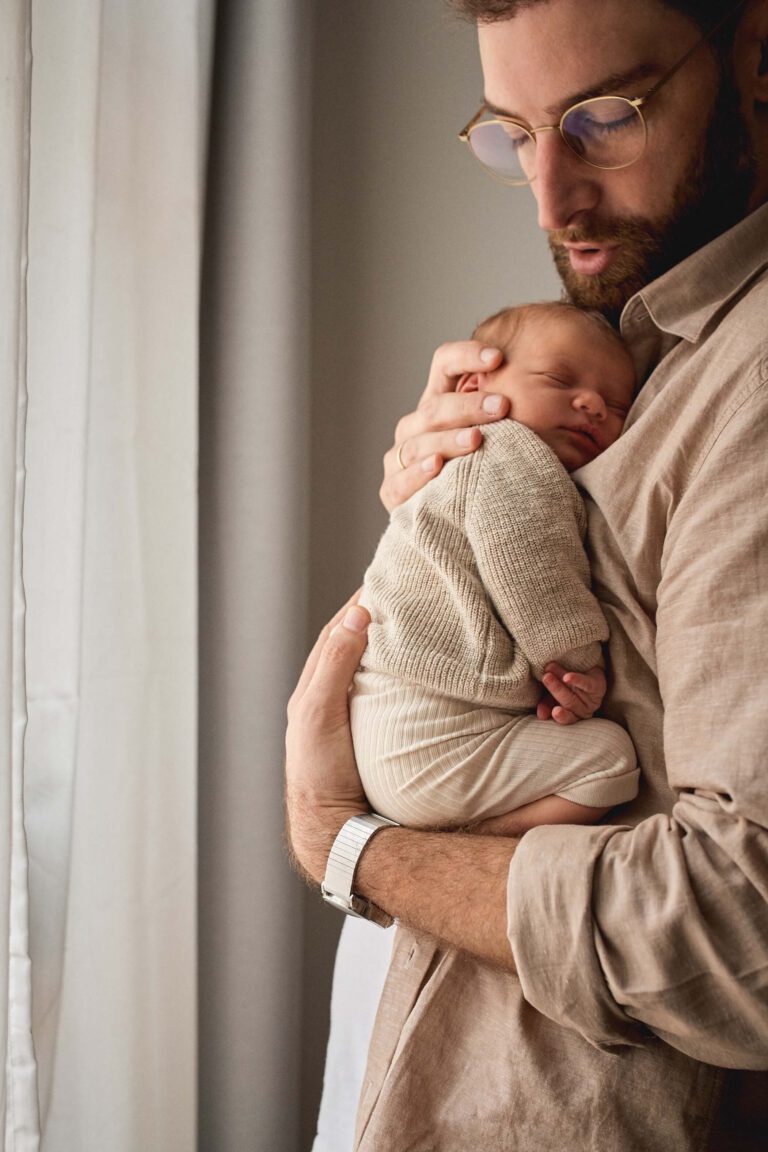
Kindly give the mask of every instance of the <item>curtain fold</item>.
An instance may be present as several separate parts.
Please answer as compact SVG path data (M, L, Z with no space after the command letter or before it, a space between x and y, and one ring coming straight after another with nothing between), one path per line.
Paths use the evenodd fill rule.
M31 1152L39 1147L37 1071L32 1040L29 929L28 849L24 823L24 745L28 718L26 672L26 611L21 537L26 493L26 464L28 325L27 296L31 79L31 11L28 2L4 5L0 14L0 71L5 97L0 115L0 154L3 158L0 191L3 242L0 288L0 346L2 350L0 437L0 532L2 537L0 647L3 663L0 691L2 702L2 763L0 880L7 946L0 954L0 969L7 994L3 999L1 1025L6 1057L2 1098L6 1147Z
M287 866L282 829L282 767L286 701L297 674L305 644L309 367L309 262L311 3L307 0L237 0L219 7L212 105L202 320L200 561L200 1146L203 1152L273 1152L298 1148L302 1018L303 890Z

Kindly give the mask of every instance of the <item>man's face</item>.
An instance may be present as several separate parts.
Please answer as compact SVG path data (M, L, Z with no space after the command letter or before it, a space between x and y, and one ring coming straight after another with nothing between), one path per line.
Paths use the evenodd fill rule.
M614 320L634 292L742 218L749 209L754 177L747 136L738 107L738 96L729 78L721 76L712 53L703 45L649 103L646 114L648 137L646 151L632 167L607 172L588 166L570 151L556 131L537 136L537 171L531 186L539 206L539 224L548 231L550 247L569 296L578 304L599 309ZM702 34L689 20L654 0L601 0L586 6L582 0L549 0L524 10L514 19L478 28L487 102L535 127L556 123L565 108L591 95L613 94L634 97L644 95Z
M628 353L611 333L600 331L599 321L566 311L556 318L550 315L526 319L515 333L503 364L496 370L466 378L459 390L477 389L507 396L511 403L509 416L534 431L555 453L569 472L595 458L619 437L631 403L635 381L634 367Z

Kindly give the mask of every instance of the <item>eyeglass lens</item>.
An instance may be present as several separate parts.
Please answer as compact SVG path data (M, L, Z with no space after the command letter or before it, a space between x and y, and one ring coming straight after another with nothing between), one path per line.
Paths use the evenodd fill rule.
M582 159L594 166L607 169L620 168L631 164L642 154L646 137L645 122L639 109L624 97L610 97L593 98L576 105L565 113L560 125L560 131L569 148ZM510 183L528 183L535 175L535 136L524 127L508 121L492 120L478 123L469 132L469 144L478 161L496 176Z

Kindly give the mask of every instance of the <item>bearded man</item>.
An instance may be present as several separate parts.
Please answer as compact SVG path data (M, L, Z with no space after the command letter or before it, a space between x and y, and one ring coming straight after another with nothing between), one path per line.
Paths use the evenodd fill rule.
M768 714L759 693L768 635L768 0L633 0L465 0L458 6L477 22L485 88L485 105L461 133L479 162L509 183L530 186L568 297L619 322L643 382L620 440L576 475L587 501L594 586L610 624L610 682L604 713L627 727L638 751L645 786L614 824L536 827L522 837L417 831L385 826L371 817L357 778L347 722L347 687L364 650L367 613L351 606L320 636L288 710L287 798L291 841L300 866L343 904L370 918L396 917L401 926L374 1036L358 1119L357 1146L362 1152L509 1150L522 1152L757 1151L768 1139ZM489 415L479 394L455 394L459 376L498 365L500 353L470 342L439 349L419 409L402 420L386 462L382 498L391 509L431 480L447 459L479 447ZM348 892L334 891L340 872L325 868L338 833L348 844ZM561 707L578 709L562 680L551 674L544 683ZM472 427L467 445L456 434Z

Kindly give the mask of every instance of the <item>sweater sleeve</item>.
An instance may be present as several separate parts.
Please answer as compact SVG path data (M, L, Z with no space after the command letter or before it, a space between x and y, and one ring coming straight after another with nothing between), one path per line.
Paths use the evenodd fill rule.
M503 434L490 439L483 450L483 459L467 512L467 533L484 584L496 615L527 657L536 678L540 678L547 663L555 659L575 670L587 670L601 661L600 641L608 638L608 627L598 603L591 591L589 567L582 541L586 517L576 488L553 453L533 432L509 420Z

